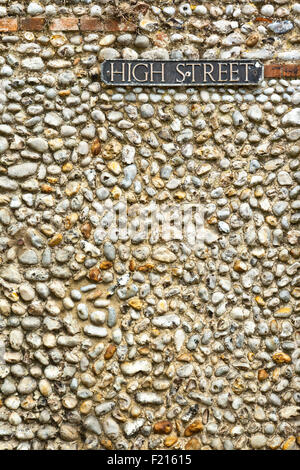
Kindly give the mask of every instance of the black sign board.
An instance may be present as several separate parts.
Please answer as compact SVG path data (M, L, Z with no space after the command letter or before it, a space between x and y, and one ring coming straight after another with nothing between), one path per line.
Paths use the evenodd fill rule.
M101 73L103 82L109 85L118 86L215 86L257 85L263 78L263 65L257 60L189 60L185 61L169 60L129 60L118 59L114 60L106 60L101 65Z

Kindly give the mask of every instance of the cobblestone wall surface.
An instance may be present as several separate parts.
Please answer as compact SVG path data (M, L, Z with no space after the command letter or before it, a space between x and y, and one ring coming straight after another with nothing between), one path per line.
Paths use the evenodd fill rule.
M24 1L0 0L0 449L297 449L300 442L297 428L300 406L299 298L300 138L300 4L290 0L256 1L164 1L54 0ZM137 59L260 59L265 65L265 80L257 87L191 88L114 88L102 84L98 70L103 59ZM183 208L202 209L199 217L201 237L195 240L175 222L184 222ZM171 236L165 213L171 207Z

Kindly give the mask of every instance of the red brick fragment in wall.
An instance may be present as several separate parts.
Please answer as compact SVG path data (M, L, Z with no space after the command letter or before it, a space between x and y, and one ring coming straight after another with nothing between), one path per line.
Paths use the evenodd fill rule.
M264 77L267 78L300 78L300 65L294 64L268 64L264 66Z
M135 24L128 22L113 20L107 20L103 21L92 17L82 17L80 23L80 29L83 31L99 31L106 32L125 31L134 32L137 27Z
M281 76L281 65L275 64L264 65L264 77L267 78L280 78Z
M102 21L98 19L90 17L82 17L80 21L80 29L83 31L101 31L102 29Z
M18 22L17 18L1 18L0 21L0 32L14 32L18 30Z
M42 31L45 23L45 18L41 17L29 17L27 18L22 18L20 21L20 29L26 31Z
M79 22L78 18L72 17L61 17L63 18L58 18L53 20L50 25L50 30L53 31L78 31L79 27L78 26L78 22Z
M296 77L300 78L300 65L292 64L287 64L282 66L282 78L293 78L291 77L298 78Z
M110 20L105 22L104 23L104 31L108 32L111 31L116 31L125 32L123 31L130 32L134 32L138 26L134 24L129 22L122 22L115 20Z

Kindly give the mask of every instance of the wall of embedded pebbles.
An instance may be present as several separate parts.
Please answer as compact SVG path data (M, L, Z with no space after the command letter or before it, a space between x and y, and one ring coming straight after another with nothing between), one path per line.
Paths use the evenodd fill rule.
M0 314L0 449L296 449L300 397L299 304L300 292L299 262L300 174L300 78L267 78L256 88L108 88L99 79L99 63L106 58L190 59L205 58L260 58L265 64L277 62L296 64L300 57L300 4L289 0L259 1L162 1L56 0L22 1L0 0ZM188 244L183 236L170 240L164 230L146 233L136 224L134 237L110 229L111 214L121 210L126 201L127 216L134 222L138 210L156 202L160 218L166 205L190 203L204 208L205 228L204 244Z

